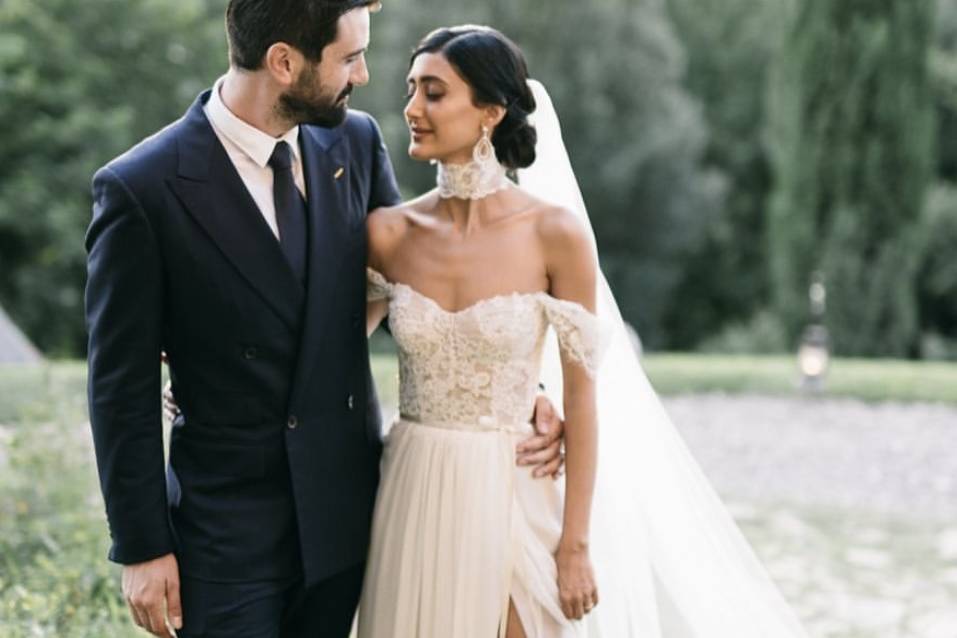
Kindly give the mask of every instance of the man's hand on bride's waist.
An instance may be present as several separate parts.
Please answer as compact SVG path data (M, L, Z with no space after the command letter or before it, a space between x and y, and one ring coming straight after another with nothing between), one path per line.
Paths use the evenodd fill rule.
M516 463L520 466L536 466L533 472L534 477L550 476L555 479L562 475L564 468L564 456L562 449L564 430L564 423L550 400L541 392L536 398L534 413L532 419L536 433L518 444L516 451Z

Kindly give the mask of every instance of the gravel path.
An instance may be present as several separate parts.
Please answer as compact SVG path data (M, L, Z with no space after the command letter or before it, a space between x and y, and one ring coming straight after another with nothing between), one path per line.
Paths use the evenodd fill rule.
M957 421L957 408L922 404L868 404L851 400L815 400L741 396L701 395L665 398L666 407L698 461L725 500L761 558L803 620L811 636L822 638L957 638Z
M853 400L825 400L713 395L668 397L664 404L701 466L722 493L753 502L784 501L799 505L830 507L936 521L957 521L957 407L928 404L869 404Z

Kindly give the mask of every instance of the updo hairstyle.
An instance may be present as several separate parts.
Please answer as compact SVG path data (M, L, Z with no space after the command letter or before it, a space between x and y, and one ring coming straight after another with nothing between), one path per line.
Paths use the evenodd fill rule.
M478 107L493 104L505 107L507 114L494 130L492 141L498 161L508 169L526 168L535 161L536 129L528 122L528 116L537 108L528 81L527 64L521 51L514 43L497 30L485 26L465 25L438 29L425 36L415 49L410 60L410 68L418 56L425 53L441 53L473 90L473 101Z

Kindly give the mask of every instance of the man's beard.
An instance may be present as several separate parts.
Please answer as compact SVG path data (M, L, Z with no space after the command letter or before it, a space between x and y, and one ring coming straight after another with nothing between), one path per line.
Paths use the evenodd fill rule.
M293 87L279 97L278 110L281 117L297 124L310 124L328 128L336 127L344 121L348 109L343 99L351 93L353 88L351 84L334 98L325 95L315 80L315 71L309 68L301 73L299 78Z

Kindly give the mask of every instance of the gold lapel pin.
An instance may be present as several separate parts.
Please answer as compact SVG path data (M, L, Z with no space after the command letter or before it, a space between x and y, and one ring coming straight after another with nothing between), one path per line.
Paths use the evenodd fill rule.
M344 167L339 167L334 174L334 179L339 180L337 179L341 178L344 173Z

